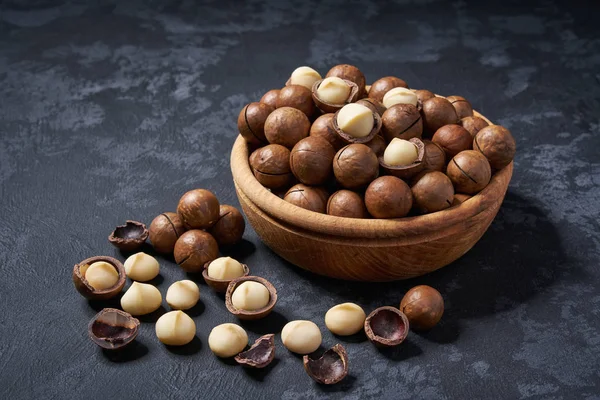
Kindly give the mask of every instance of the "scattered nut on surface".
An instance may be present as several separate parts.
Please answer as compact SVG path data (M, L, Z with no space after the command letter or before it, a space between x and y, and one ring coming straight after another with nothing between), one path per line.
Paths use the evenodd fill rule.
M354 103L345 105L338 113L337 118L337 124L342 131L353 137L358 138L365 137L369 135L373 129L374 120L373 113L370 109L365 106Z
M194 282L190 280L182 280L173 283L168 289L166 295L166 301L172 309L179 310L186 310L195 306L200 298L200 291L198 285Z
M410 104L417 107L417 98L416 94L412 91L408 89L401 87L396 87L389 90L383 97L383 103L386 108L389 108L397 104Z
M305 320L295 320L287 323L283 328L281 332L281 338L284 345L288 350L298 354L308 354L313 352L318 349L322 341L322 336L319 327L314 322Z
M234 356L240 353L248 344L248 337L246 331L239 325L230 323L226 323L217 326L212 329L209 335L208 340L209 347L213 353L219 357L225 358Z
M338 77L328 77L322 81L317 89L317 96L325 102L332 104L343 104L347 100L351 90L349 85L342 79Z
M179 310L168 312L160 317L156 322L155 331L158 338L163 344L175 346L181 346L190 343L196 334L196 326L191 317Z
M108 262L99 261L93 263L85 269L82 266L81 270L84 277L91 286L96 290L102 290L111 288L117 283L119 276L117 270Z
M159 290L155 287L151 285L137 282L133 282L130 288L125 293L121 299L121 308L132 315L144 315L152 312L156 310L160 307L162 300L162 296Z
M292 73L290 79L290 84L295 85L300 85L305 87L310 90L315 82L321 79L321 75L317 71L310 67L306 66L302 66L295 69Z
M127 275L132 280L144 282L154 279L159 273L159 263L155 258L143 252L139 252L128 257L124 263L124 267Z
M365 312L359 305L352 303L343 303L330 308L325 315L325 323L328 329L333 333L337 335L344 336L352 335L363 329L366 316Z
M221 257L214 260L209 264L207 272L208 276L214 279L229 280L237 278L243 276L245 272L243 267L241 263L234 259L230 257Z
M269 291L265 286L258 282L252 281L245 281L238 286L234 291L232 295L232 305L236 308L241 310L252 311L258 310L264 308L269 303L270 297Z
M444 312L444 301L440 293L432 287L425 285L420 285L410 289L403 298L400 304L399 308L406 316L410 323L410 327L416 330L425 330L433 328L440 320Z
M384 156L383 156L385 164L396 166L402 166L409 165L417 159L418 155L417 147L412 143L407 140L396 138L394 138L387 147L384 152Z

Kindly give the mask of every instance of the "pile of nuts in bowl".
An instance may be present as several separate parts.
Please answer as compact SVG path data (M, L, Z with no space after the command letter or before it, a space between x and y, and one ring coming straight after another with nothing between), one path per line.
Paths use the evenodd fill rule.
M309 67L298 67L291 75L284 88L267 91L259 102L248 103L241 111L237 121L239 131L251 148L249 164L258 182L290 203L315 212L350 218L393 218L437 212L462 203L485 188L495 173L510 164L515 154L516 144L509 130L499 125L489 125L485 119L475 115L469 101L460 96L439 97L427 90L411 90L403 79L391 76L380 78L368 87L363 73L355 66L343 64L332 67L323 79L317 71Z

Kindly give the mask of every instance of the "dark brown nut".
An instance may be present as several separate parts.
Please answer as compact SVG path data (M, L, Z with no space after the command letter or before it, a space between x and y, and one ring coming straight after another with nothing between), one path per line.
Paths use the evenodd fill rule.
M126 272L121 262L113 257L103 256L96 256L84 260L74 266L72 274L72 279L75 287L80 294L86 298L92 300L104 300L112 298L118 295L122 290L126 281ZM94 288L86 278L87 269L94 263L108 263L115 269L118 275L115 283L111 287L100 289Z
M473 141L473 149L482 153L488 160L491 166L495 170L500 170L509 164L513 159L516 152L516 144L514 139L509 130L499 125L491 125L480 130L475 137Z
M451 124L450 125L446 125L438 129L433 136L432 141L440 146L445 152L448 159L450 159L462 151L471 149L472 147L473 140L469 132L458 124Z
M257 339L249 349L236 355L234 359L238 364L249 367L256 368L263 368L269 365L273 360L275 356L275 351L274 334L267 334Z
M309 136L297 143L291 151L290 160L290 168L295 177L302 183L309 185L320 185L325 184L332 175L333 165L333 159L335 155L335 151L328 141L322 138Z
M472 106L468 100L461 96L448 96L447 99L453 106L459 119L473 116L473 110Z
M352 81L358 86L358 99L365 97L366 91L366 81L363 73L356 67L351 65L345 64L341 64L333 67L328 71L326 77L331 77L333 76Z
M207 284L209 286L215 291L221 293L225 293L228 287L232 280L238 278L226 279L220 279L209 276L208 269L210 265L214 260L207 262L204 266L202 273L203 278ZM240 264L243 270L243 275L240 277L248 276L250 272L249 267L245 264Z
M211 192L205 189L196 189L186 192L180 199L177 208L177 214L186 228L191 229L206 229L211 227L216 223L219 218L219 213L220 209L219 202L215 195Z
M425 101L430 99L436 97L434 93L428 90L420 89L422 90L415 90L415 93L417 97L418 103L421 107Z
M172 212L166 212L157 216L152 222L149 229L149 239L156 251L163 254L172 254L176 241L186 230L185 226L177 214Z
M111 350L116 350L121 349L133 341L137 337L140 322L130 314L120 310L112 308L104 308L99 313L94 316L88 325L88 334L91 340L97 345L104 349Z
M423 121L421 115L416 107L410 104L396 104L385 111L382 117L382 132L385 139L389 142L395 138L398 138L407 140L413 138L420 138L423 132Z
M365 203L368 210L371 215L376 218L400 218L406 216L412 207L413 202L412 193L409 186L405 182L398 178L393 176L382 176L373 181L368 187L365 194Z
M137 221L127 220L125 225L117 226L113 232L108 237L109 242L121 250L128 252L132 252L140 248L148 238L149 232L144 224Z
M386 149L383 156L379 157L379 163L381 167L387 174L403 179L408 180L416 175L424 169L424 163L423 161L426 155L426 151L424 143L419 138L413 138L407 141L402 139L395 138L390 143ZM409 162L411 163L394 165L390 163L386 162L386 160L396 158L394 154L389 155L396 150L394 148L397 143L402 143L407 144L407 142L411 143L416 147L412 150L416 153L410 158L407 160L413 160ZM404 155L401 154L397 156L401 159L406 159Z
M444 171L446 164L446 157L445 152L442 147L435 143L428 140L424 140L425 148L425 155L423 161L424 166L422 171Z
M485 188L488 184L491 178L491 167L486 157L478 151L472 150L467 150L458 154L452 159L448 165L446 173L453 183L456 192L473 195Z
M270 114L265 123L265 134L268 141L273 144L279 144L291 149L300 140L308 136L311 124L307 116L298 109L290 107L283 107L277 109Z
M456 193L455 193L453 201L452 206L456 206L461 204L463 203L472 197L472 196L464 194Z
M360 104L365 106L369 108L374 112L379 114L381 117L386 110L386 108L383 104L383 103L377 100L368 97L360 100L356 101L357 104Z
M313 187L302 184L298 184L291 187L285 195L284 200L299 207L312 211L320 213L326 213L326 208L327 197L326 191L322 188Z
M437 171L433 171L421 174L411 188L413 195L414 206L420 213L430 213L439 211L451 207L454 197L454 188L452 182L444 173Z
M293 176L290 167L290 150L283 146L276 144L271 144L253 151L249 159L250 165L254 175L259 182L264 186L271 189L275 189L284 188L290 185L293 181Z
M184 233L177 241L174 248L174 257L177 264L186 272L197 272L201 271L205 264L217 258L219 250L216 240L208 233L201 230L191 230Z
M341 344L337 344L328 350L318 359L314 359L307 355L303 355L303 365L306 372L312 379L321 384L330 385L338 383L348 375L348 357L345 349Z
M270 282L263 278L255 276L244 276L231 281L226 291L225 301L227 310L241 320L255 320L263 318L270 314L274 307L277 301L277 292L274 286ZM266 305L260 309L252 310L246 310L235 307L232 298L237 288L245 282L256 282L264 286L267 290L269 294L269 299Z
M312 137L319 137L324 139L328 141L336 151L345 146L346 144L342 138L337 134L333 128L333 123L332 121L335 115L336 114L331 113L327 113L329 114L324 114L318 117L311 126L309 135Z
M208 231L214 238L220 246L226 246L235 244L241 240L245 229L245 221L243 216L238 209L230 205L220 205L220 211L219 218L215 225Z
M359 143L363 144L372 140L380 131L382 124L382 120L378 113L374 113L367 107L353 103L346 105L335 113L332 123L333 129L342 140L347 143Z
M458 122L458 118L455 109L449 101L440 97L435 97L424 101L421 112L422 114L424 131L431 135L444 125L455 124Z
M379 135L375 135L372 140L364 144L367 146L379 157L383 155L384 152L387 145L386 141L383 137Z
M373 82L370 88L368 97L376 100L383 103L383 98L386 93L393 88L398 87L408 88L407 83L403 80L399 78L392 76L389 76L378 79L377 81Z
M263 103L268 105L273 108L273 110L277 108L277 100L279 95L280 89L272 89L265 93L260 100L260 103Z
M304 113L307 117L311 117L315 110L315 105L312 98L311 90L303 86L297 85L289 85L280 90L277 100L277 108L290 107L297 109Z
M394 307L384 306L376 309L368 315L365 321L365 333L370 341L379 347L393 347L402 343L408 335L409 329L409 321L403 312Z
M351 189L360 189L365 187L377 177L379 173L379 162L375 153L367 146L363 144L350 144L339 150L334 157L333 168L336 179L344 188Z
M347 190L339 190L331 195L327 204L327 214L335 216L350 218L368 218L369 216L365 204L361 195L355 192Z
M329 77L315 82L311 91L314 104L324 113L334 113L340 109L346 104L351 103L356 101L358 93L358 87L354 82L336 77ZM335 85L343 87L334 88ZM329 93L329 92L337 91L337 93Z
M475 116L470 116L472 117L467 117L460 120L458 124L465 128L471 135L474 138L477 133L482 129L490 125L482 118Z
M267 141L265 136L264 129L265 122L270 113L275 110L271 105L264 103L254 102L245 106L241 111L238 117L237 123L239 132L246 141L247 142L254 145L258 145Z
M444 302L440 293L435 289L426 285L419 285L409 290L403 298L399 307L401 311L405 314L408 319L410 326L413 330L427 330L433 328L440 320L444 311Z

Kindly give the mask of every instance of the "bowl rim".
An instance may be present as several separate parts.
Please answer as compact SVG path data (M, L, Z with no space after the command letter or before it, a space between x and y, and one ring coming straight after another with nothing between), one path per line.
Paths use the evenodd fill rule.
M261 210L273 218L306 231L349 238L360 238L379 239L405 237L436 232L464 222L486 210L495 203L503 200L505 194L513 172L513 162L493 175L489 184L480 192L461 204L441 211L423 215L393 219L362 219L339 217L313 212L294 205L285 201L260 184L251 171L249 163L249 147L241 135L238 135L231 152L230 162L233 179L237 189L242 191L247 198ZM492 125L490 120L478 112L474 110L474 115L482 118Z

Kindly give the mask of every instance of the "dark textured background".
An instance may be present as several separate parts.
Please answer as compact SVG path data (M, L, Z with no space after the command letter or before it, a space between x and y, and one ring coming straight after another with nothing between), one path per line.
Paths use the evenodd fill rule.
M0 398L299 398L490 399L495 398L600 399L600 214L600 42L596 6L591 2L499 2L389 1L385 7L374 1L251 1L243 2L145 1L18 1L0 0L0 263ZM350 356L350 376L336 387L318 387L303 371L300 360L279 346L277 359L268 370L255 373L216 359L207 348L207 337L213 325L236 320L227 313L222 300L202 284L201 305L193 310L199 338L183 349L167 349L155 339L153 321L158 315L146 316L136 345L118 359L102 352L87 339L86 324L104 304L87 302L74 291L70 276L73 264L92 255L113 255L125 260L105 239L114 226L129 218L150 222L157 213L174 209L180 194L194 187L211 188L223 202L237 205L228 164L238 110L270 88L280 87L294 68L305 63L323 72L340 61L359 65L369 81L393 73L415 88L427 88L444 95L463 94L485 115L511 129L519 144L514 177L500 213L482 240L464 258L433 274L404 283L362 284L334 281L304 273L281 260L262 244L250 227L236 255L277 286L281 298L274 314L261 323L244 324L253 340L260 334L279 330L287 319L311 319L323 327L323 315L330 306L343 301L356 301L368 311L379 305L397 305L408 287L425 282L439 288L448 306L442 324L426 335L412 334L398 351L380 352L360 337L348 342L323 330L325 346L342 341ZM163 294L173 281L187 277L172 261L160 259L162 270L157 283Z

